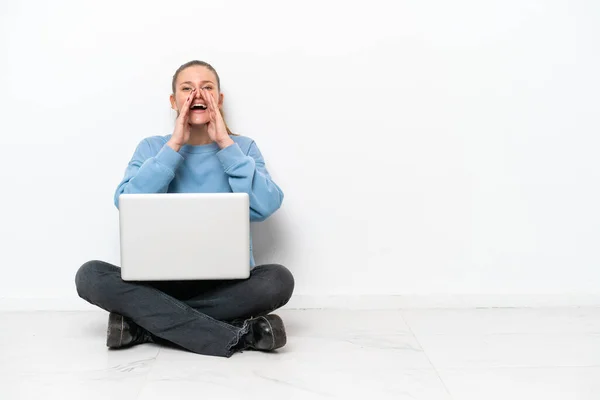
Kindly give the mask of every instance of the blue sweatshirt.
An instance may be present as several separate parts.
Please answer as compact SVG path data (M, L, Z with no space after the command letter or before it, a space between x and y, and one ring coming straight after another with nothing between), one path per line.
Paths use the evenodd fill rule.
M148 137L139 143L128 165L123 179L117 188L114 197L115 206L119 208L118 197L124 193L208 193L241 192L248 193L250 204L250 221L263 221L280 207L284 196L282 190L272 180L267 170L261 153L253 140L243 136L230 136L235 143L221 150L216 143L196 146L184 145L178 153L166 144L172 135ZM250 238L250 268L255 266L252 248L252 238Z

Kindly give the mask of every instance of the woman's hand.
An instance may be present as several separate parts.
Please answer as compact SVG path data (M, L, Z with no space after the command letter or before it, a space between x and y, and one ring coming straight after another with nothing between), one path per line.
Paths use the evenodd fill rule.
M171 138L167 144L176 151L178 152L182 146L183 146L189 141L191 133L191 127L189 123L189 112L191 104L196 94L195 89L193 89L189 95L187 99L181 108L179 114L178 118L176 119L174 132Z
M218 146L222 149L234 143L228 133L223 119L216 102L211 94L201 89L200 94L206 103L209 115L209 121L207 124L207 132L211 140L218 144Z

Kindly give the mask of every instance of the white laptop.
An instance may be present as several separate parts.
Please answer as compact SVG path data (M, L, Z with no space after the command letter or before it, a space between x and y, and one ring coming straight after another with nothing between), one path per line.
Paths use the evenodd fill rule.
M127 281L241 279L248 278L250 273L250 258L249 239L250 231L249 198L247 193L160 193L158 194L122 194L119 198L119 208L121 273L122 279Z

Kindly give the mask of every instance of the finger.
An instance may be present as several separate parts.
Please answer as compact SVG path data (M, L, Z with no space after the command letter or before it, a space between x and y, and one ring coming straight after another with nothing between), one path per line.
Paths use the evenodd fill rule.
M180 109L180 116L181 118L185 118L190 107L191 101L191 100L193 97L193 89L192 91L188 96L186 100Z
M206 105L209 109L211 108L212 104L210 101L210 96L204 89L200 89L200 92L204 101Z
M210 93L206 93L206 97L208 97L212 112L215 113L214 117L216 118L216 113L218 112L217 106L215 102L214 98Z
M195 89L192 89L192 91L183 105L180 111L180 115L182 119L188 118L187 117L187 116L191 107L191 105L192 101L195 96Z
M217 109L217 105L213 96L209 94L208 95L209 99L210 98L211 105L212 105L214 110L216 111Z
M213 116L214 111L214 107L212 101L211 103L212 96L207 92L203 89L201 89L200 92L207 107L207 111L209 112L209 116L211 120L214 120L214 114Z

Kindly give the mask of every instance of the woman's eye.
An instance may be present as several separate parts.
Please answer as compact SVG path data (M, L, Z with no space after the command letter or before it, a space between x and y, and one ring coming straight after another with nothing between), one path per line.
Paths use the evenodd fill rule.
M191 89L189 87L185 87L181 89L184 91L187 91Z
M204 87L203 88L203 89L208 90L212 90L212 87L208 86Z

